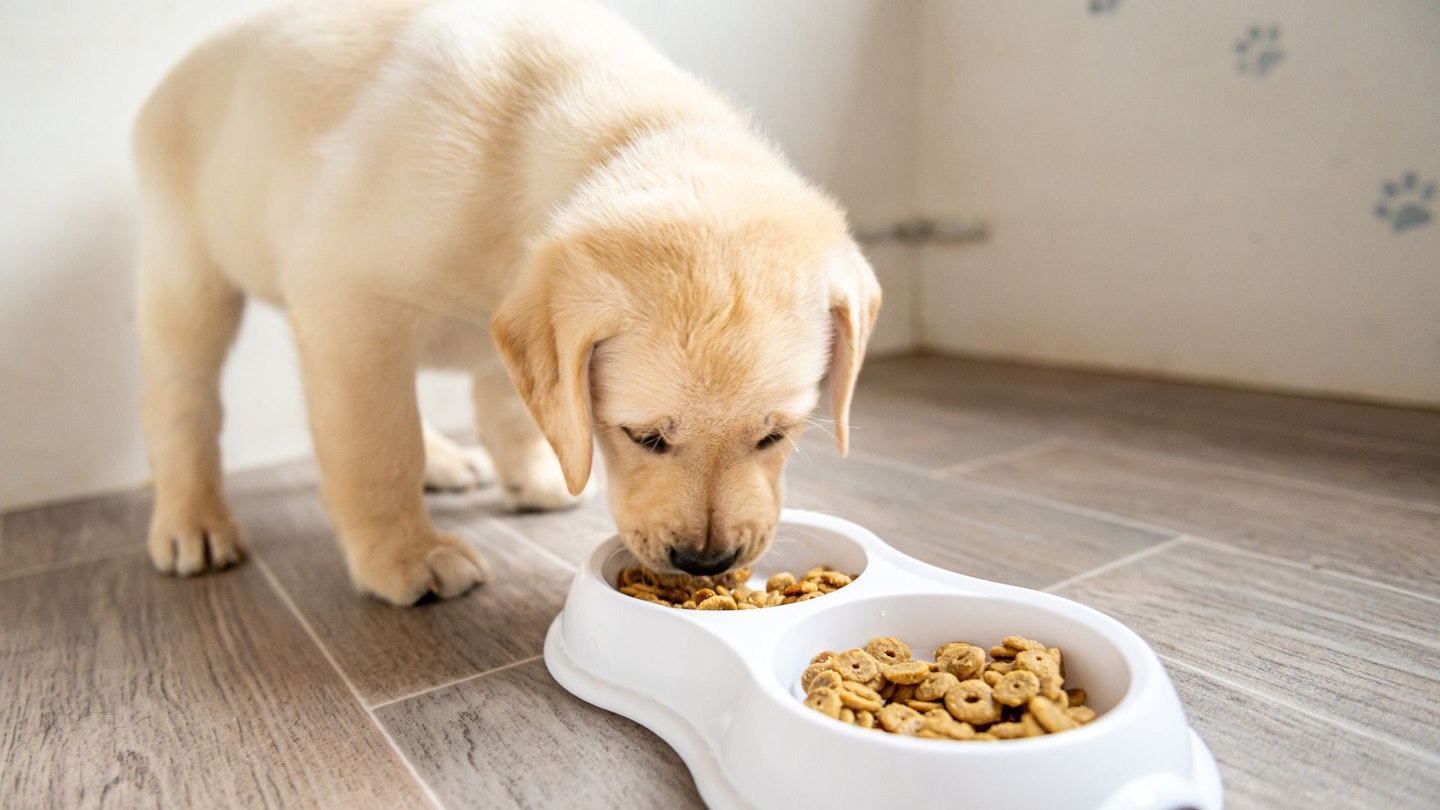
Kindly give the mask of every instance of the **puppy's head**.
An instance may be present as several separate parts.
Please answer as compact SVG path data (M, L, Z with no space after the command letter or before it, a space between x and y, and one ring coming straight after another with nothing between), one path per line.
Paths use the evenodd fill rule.
M578 493L589 477L594 437L606 459L611 509L624 543L643 565L659 571L713 574L750 564L768 548L781 510L783 466L818 399L818 383L828 375L832 431L843 454L848 446L848 407L881 296L872 271L844 229L843 217L826 199L805 199L815 210L791 207L741 218L635 216L537 247L530 266L497 315L491 328L512 379L558 456L571 492Z

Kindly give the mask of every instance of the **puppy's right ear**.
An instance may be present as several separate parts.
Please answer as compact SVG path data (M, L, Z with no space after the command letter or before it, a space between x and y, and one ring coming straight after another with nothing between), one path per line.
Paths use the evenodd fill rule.
M491 323L491 332L509 377L556 454L571 495L579 495L591 473L594 423L588 379L590 358L594 345L612 333L602 314L605 310L575 288L578 276L574 259L561 247L539 249L523 272L515 288L506 296Z

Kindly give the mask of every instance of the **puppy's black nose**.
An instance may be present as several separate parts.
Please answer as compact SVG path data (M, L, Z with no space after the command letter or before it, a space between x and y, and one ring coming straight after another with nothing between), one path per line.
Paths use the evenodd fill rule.
M741 552L738 548L726 553L715 555L687 548L671 547L669 553L671 564L685 573L697 576L707 576L722 573L730 569Z

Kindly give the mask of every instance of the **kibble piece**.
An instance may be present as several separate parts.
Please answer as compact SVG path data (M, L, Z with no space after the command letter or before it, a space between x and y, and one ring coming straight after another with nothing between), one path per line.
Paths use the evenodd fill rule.
M914 694L915 699L930 701L943 700L945 693L959 683L959 678L948 672L935 672L928 675L921 683L916 686Z
M1023 728L1025 737L1035 737L1044 736L1047 732L1038 722L1035 717L1027 712L1022 716L1020 721Z
M936 650L935 659L941 670L951 672L958 680L963 681L978 677L985 667L985 652L981 648L962 642L954 642L943 646Z
M1056 673L1048 673L1039 677L1039 693L1045 697L1060 704L1064 707L1068 707L1068 697L1063 688L1063 679Z
M855 712L855 724L861 728L872 729L876 727L877 722L875 714L864 710Z
M921 700L917 699L910 699L905 701L905 705L923 714L937 709L944 710L944 705L942 702Z
M1032 672L1016 670L1004 675L1000 682L993 687L992 693L995 701L1005 706L1016 707L1027 704L1029 700L1040 693L1040 679Z
M806 706L822 713L832 718L838 719L843 705L838 690L826 688L812 690L807 696L804 702Z
M842 722L853 725L855 723L856 715L855 711L848 707L843 707L840 712L838 719ZM843 701L843 694L842 696L842 703Z
M1053 701L1041 696L1037 696L1028 703L1029 713L1048 733L1055 733L1073 729L1078 727L1079 723L1073 719Z
M1017 739L1027 736L1023 722L1002 722L993 724L988 728L988 732L997 738L1002 740L1011 739Z
M767 581L765 587L767 591L780 591L792 585L797 581L794 575L788 572L781 572L771 576Z
M972 679L962 681L946 693L944 701L946 708L955 719L969 723L973 726L983 726L998 721L1000 717L1000 707L993 699L991 687L982 680Z
M1082 725L1093 721L1097 715L1095 711L1091 708L1086 706L1075 706L1065 710L1066 714L1073 720Z
M1026 650L1017 654L1014 661L1015 668L1032 672L1038 677L1050 674L1059 676L1059 666L1055 659L1046 651Z
M945 739L965 740L974 738L975 730L968 724L956 721L944 708L927 711L922 714L922 728Z
M890 665L881 665L880 672L886 680L903 685L918 684L924 681L930 674L929 668L922 662L911 661L905 663Z
M867 684L880 674L879 666L875 659L863 650L856 648L839 655L830 661L831 666L842 675L843 679Z
M912 660L912 651L908 645L892 637L880 637L870 640L863 649L884 666L908 662Z
M804 687L807 693L818 688L829 688L839 690L843 681L839 673L832 669L823 671L813 677L808 686Z
M821 673L834 671L830 661L827 660L822 662L809 665L802 673L800 677L800 683L803 691L809 692L814 681Z
M1007 636L1001 641L1004 646L1016 651L1034 650L1043 651L1047 649L1043 643L1019 636Z
M736 610L738 607L734 599L727 595L714 595L697 604L697 610Z
M839 693L843 704L851 709L878 712L882 707L883 702L878 693L863 684L847 681L841 684Z
M987 668L982 675L982 679L993 688L1004 678L1006 673L1002 673L996 670Z
M904 722L914 719L918 720L922 717L918 712L904 705L893 703L882 708L876 715L878 721L882 728L893 733L898 733L898 730Z
M1072 688L1065 690L1071 707L1078 707L1085 704L1087 696L1086 690L1082 688Z

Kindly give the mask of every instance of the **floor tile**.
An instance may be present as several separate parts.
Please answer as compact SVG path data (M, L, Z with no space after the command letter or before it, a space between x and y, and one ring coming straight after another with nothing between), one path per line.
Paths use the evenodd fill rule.
M1440 538L1440 513L1380 503L1260 480L1217 468L1204 468L1085 445L1053 447L1042 452L962 472L958 480L971 480L1168 527L1302 563L1364 577L1440 597L1440 559L1435 538Z
M1170 673L1195 728L1219 762L1227 810L1267 810L1280 807L1323 807L1338 810L1379 808L1429 810L1440 793L1440 758L1423 756L1386 743L1226 685L1182 667L1171 666Z
M488 520L473 522L437 516L437 527L457 533L482 552L491 568L489 580L462 597L411 608L398 608L356 593L348 577L342 554L316 494L307 487L245 493L235 497L236 517L245 527L256 555L263 559L367 705L384 702L538 655L546 628L562 604L574 571Z
M905 553L935 565L974 576L1027 587L1042 588L1088 570L1164 542L1172 536L1029 503L854 456L843 460L823 450L808 450L792 459L787 472L787 505L833 514L859 523Z
M0 581L0 798L2 807L276 807L287 806L418 807L427 801L398 756L253 565L219 575L182 580L158 575L140 553Z
M376 713L398 745L447 807L504 808L569 807L704 808L689 774L681 759L660 739L637 723L577 700L552 680L542 661L534 661L378 709Z
M120 494L23 509L0 515L0 575L135 550L143 550L148 531L151 498L148 490Z
M1414 750L1440 752L1440 634L1440 602L1288 565L1275 564L1208 543L1186 542L1057 589L1057 593L1104 611L1131 626L1161 654L1268 697L1362 729Z

